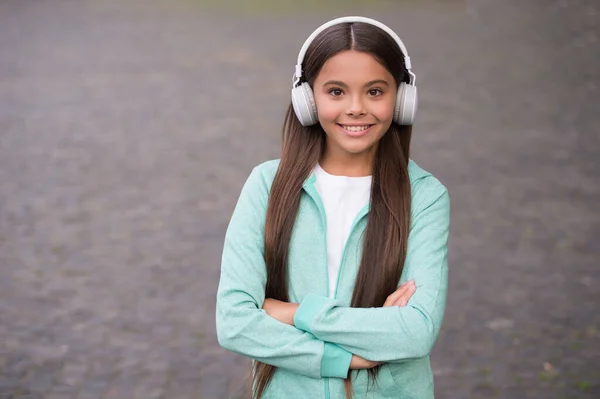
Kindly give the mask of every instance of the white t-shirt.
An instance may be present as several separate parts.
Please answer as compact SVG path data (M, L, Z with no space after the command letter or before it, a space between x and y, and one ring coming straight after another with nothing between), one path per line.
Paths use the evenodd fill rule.
M369 202L372 176L360 177L351 177L330 175L318 165L315 170L316 179L315 186L320 196L326 213L327 227L327 241L329 288L330 297L334 297L341 261L342 253L350 232L353 222L360 210L364 208Z

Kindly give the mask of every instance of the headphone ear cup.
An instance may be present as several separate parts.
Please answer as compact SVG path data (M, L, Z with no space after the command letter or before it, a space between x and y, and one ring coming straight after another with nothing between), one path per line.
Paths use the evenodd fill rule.
M303 82L302 84L292 89L291 98L292 96L292 105L295 113L298 119L303 126L310 126L316 124L318 121L316 105L311 87L307 82Z
M398 89L394 115L394 121L400 125L412 125L414 122L418 106L418 95L416 86L411 85L404 82L400 84Z

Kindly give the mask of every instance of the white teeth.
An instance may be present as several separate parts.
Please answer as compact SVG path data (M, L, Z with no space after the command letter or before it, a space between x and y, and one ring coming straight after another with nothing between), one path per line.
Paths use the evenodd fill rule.
M365 130L369 128L370 127L369 125L361 126L351 126L343 125L343 128L346 130L356 132Z

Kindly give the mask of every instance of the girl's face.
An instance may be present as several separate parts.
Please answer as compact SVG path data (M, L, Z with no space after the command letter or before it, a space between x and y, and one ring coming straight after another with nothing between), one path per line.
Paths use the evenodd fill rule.
M329 156L340 157L363 155L372 156L380 139L389 128L392 122L397 89L393 76L368 53L349 50L337 54L325 62L313 84L313 90L318 112L318 119L326 134L327 152Z

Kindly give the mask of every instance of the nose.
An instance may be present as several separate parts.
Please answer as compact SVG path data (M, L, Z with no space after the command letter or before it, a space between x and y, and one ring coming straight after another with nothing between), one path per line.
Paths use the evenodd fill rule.
M351 97L350 102L346 111L347 116L348 115L355 116L359 116L367 114L366 113L366 112L363 100L360 95L356 95Z

